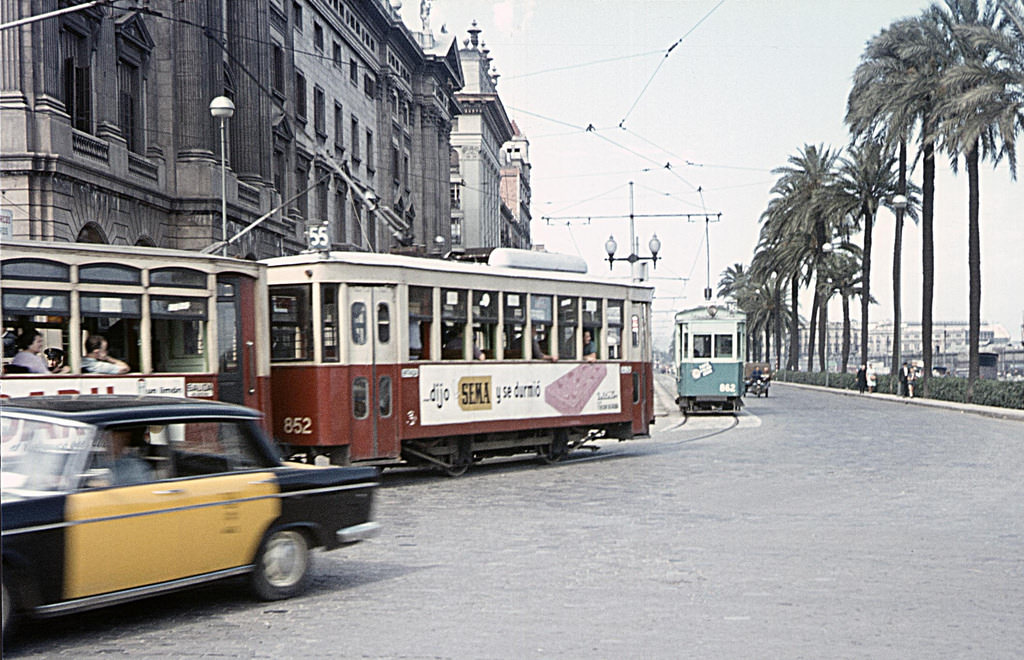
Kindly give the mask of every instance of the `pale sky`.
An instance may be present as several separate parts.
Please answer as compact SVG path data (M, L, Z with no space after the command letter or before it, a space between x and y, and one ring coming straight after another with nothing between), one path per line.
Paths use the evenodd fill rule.
M867 40L898 18L920 14L929 2L918 0L433 0L429 23L439 38L442 24L462 44L474 18L499 75L498 90L509 115L531 141L533 239L550 250L583 256L595 276L628 278L629 264L618 262L610 273L603 246L611 233L620 245L617 256L628 256L629 181L634 182L634 214L721 213L721 222L709 224L711 285L716 288L722 270L736 262L749 266L776 169L806 144L845 148L849 138L843 119L851 78ZM1002 324L1018 342L1024 318L1024 269L1019 264L1024 245L1024 182L1012 180L1005 160L995 168L983 162L981 182L982 320ZM656 232L664 247L652 283L656 285L655 332L662 337L671 330L671 311L701 305L707 276L703 220L639 218L635 224L641 255L647 255L648 238ZM966 174L953 175L944 156L937 166L935 227L936 281L933 315L935 322L968 320ZM872 320L892 319L892 215L882 210L873 235ZM921 237L919 227L909 220L903 233L903 320L920 321ZM420 2L409 0L401 11L408 26L420 30ZM544 222L542 216L623 216L619 219ZM1024 179L1024 138L1022 134L1018 170ZM842 318L838 300L830 307L830 320ZM910 177L920 184L920 167Z

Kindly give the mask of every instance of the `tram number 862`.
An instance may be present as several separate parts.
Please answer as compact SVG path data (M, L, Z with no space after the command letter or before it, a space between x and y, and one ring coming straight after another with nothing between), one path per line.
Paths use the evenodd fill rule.
M727 393L736 393L736 383L720 383L720 392Z
M283 431L285 434L306 435L312 433L312 419L309 417L285 417L283 421Z

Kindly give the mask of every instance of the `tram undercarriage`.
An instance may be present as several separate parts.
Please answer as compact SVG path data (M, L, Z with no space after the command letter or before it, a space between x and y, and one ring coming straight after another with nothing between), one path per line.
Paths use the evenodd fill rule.
M675 401L684 414L710 414L728 412L737 412L742 408L743 402L739 397L677 397Z

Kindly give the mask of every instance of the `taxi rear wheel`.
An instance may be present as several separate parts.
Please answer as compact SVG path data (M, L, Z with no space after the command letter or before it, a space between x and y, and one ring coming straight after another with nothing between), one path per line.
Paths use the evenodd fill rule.
M292 597L304 591L309 581L311 560L309 544L305 535L299 530L278 530L270 533L264 541L258 553L252 578L252 586L257 595L264 600L278 600Z

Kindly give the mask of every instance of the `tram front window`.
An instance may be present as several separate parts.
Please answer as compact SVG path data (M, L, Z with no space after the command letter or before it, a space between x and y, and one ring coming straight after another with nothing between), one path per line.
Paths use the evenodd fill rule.
M467 296L467 291L454 289L442 289L442 335L441 339L442 347L442 359L449 360L459 360L466 359L465 346L465 329L468 321Z
M498 323L498 297L496 292L477 291L473 292L473 359L495 358L496 339Z
M693 358L708 358L712 357L712 338L710 334L693 334Z
M502 338L504 359L524 359L523 336L525 329L525 294L506 293L504 305L504 321Z
M271 288L271 361L281 361L308 360L312 358L312 321L310 311L310 286L283 286Z
M729 334L715 334L715 357L723 358L728 357L733 357L733 335Z

